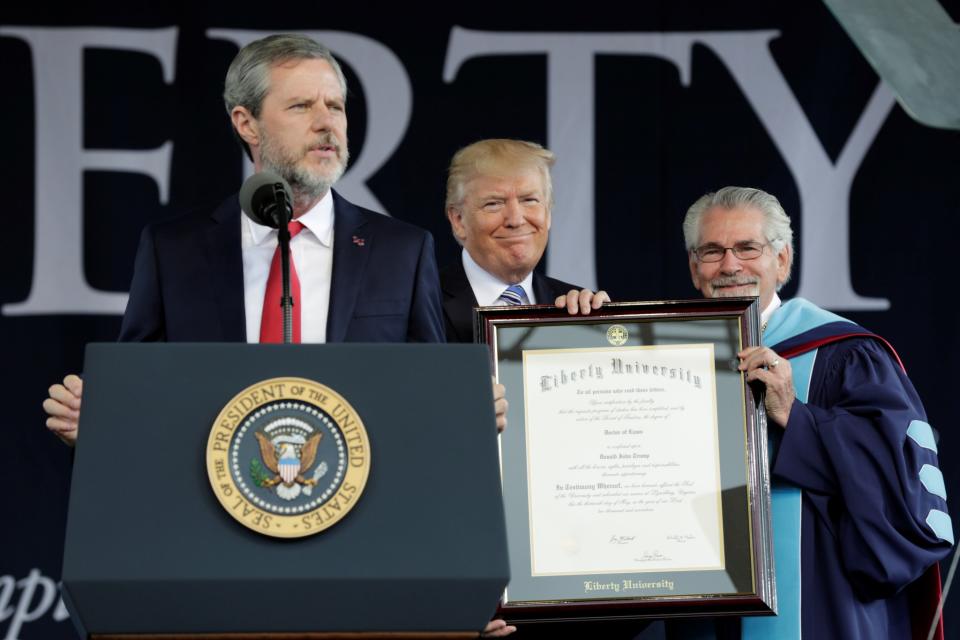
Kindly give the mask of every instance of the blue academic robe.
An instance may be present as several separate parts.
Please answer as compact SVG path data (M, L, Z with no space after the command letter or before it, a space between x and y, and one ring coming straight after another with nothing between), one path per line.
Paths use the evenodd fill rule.
M954 541L934 436L919 398L895 354L881 338L800 298L785 303L772 317L763 341L777 353L790 355L797 387L807 385L805 401L795 401L771 466L773 478L800 488L800 607L801 637L810 639L841 638L847 639L910 638L912 612L920 627L928 627L932 618L911 606L911 585L949 552ZM804 343L823 346L797 354Z

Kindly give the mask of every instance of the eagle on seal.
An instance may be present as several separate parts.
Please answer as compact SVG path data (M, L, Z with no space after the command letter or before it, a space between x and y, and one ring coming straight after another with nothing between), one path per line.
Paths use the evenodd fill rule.
M291 500L297 497L302 489L301 485L316 486L315 478L305 478L304 474L314 465L322 433L316 433L304 442L301 437L299 442L292 441L281 436L272 441L260 432L254 432L259 444L261 457L266 468L276 474L263 485L268 488L277 486L277 495L287 500Z

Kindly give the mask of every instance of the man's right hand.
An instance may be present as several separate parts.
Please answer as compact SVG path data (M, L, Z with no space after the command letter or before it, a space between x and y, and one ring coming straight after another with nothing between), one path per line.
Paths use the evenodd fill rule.
M54 384L49 389L49 396L43 403L43 409L49 416L45 425L66 444L74 446L77 438L83 383L79 376L71 374L65 377L62 384Z
M508 636L516 631L516 627L512 625L507 625L505 621L501 619L496 619L487 623L480 635L481 638L498 638Z

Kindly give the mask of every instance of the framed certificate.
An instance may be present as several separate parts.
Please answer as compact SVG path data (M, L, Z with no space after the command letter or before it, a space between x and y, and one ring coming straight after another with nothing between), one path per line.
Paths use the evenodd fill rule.
M495 378L507 387L508 427L501 437L501 468L512 576L498 613L509 621L775 613L766 423L761 401L737 368L737 351L759 343L757 298L607 304L587 316L572 316L551 306L486 307L475 310L476 340L490 345Z

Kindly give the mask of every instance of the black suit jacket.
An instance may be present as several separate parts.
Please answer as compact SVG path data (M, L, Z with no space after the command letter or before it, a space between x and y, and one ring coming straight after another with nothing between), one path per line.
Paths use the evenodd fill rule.
M240 209L237 195L233 195L213 210L198 210L173 220L149 225L141 236L128 305L122 323L120 341L244 342L246 338ZM422 229L351 204L334 192L334 251L326 342L444 342L442 314L432 236Z
M473 310L478 304L463 267L462 260L458 260L440 270L440 280L443 293L443 310L446 335L448 343L466 343L473 342ZM533 293L539 304L552 304L557 296L564 295L572 289L582 288L533 272Z

